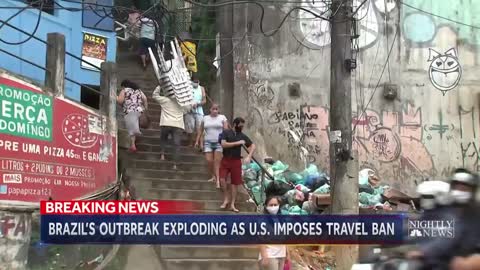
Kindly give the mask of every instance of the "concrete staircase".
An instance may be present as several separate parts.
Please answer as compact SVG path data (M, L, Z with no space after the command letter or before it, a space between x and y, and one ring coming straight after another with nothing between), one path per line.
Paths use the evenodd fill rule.
M211 177L208 173L205 159L199 151L183 145L180 151L180 161L177 172L172 170L171 153L166 153L166 161L160 161L160 131L158 125L160 113L160 106L153 101L151 96L157 82L151 67L145 71L141 69L137 59L132 53L119 51L117 60L119 84L122 79L129 79L139 84L149 99L149 108L148 112L153 122L149 130L142 130L143 135L138 140L137 144L138 152L130 155L126 173L130 178L135 190L135 194L138 199L167 200L182 200L197 202L204 206L198 214L234 214L230 211L221 211L219 207L221 203L221 193L215 188L214 184L206 181ZM133 246L129 261L150 259L148 254L156 254L155 263L147 264L143 269L188 270L245 270L257 269L258 248L252 247L208 246L153 246L154 252L145 252L145 246ZM254 205L246 203L248 196L242 194L238 200L237 207L243 212L250 212L256 209ZM119 113L119 134L124 128L123 118ZM129 263L126 269L135 268L135 264Z

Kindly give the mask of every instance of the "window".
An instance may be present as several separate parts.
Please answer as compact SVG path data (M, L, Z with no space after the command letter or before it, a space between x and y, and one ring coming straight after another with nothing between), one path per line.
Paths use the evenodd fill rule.
M81 100L80 98L81 103L98 110L100 109L100 94L94 92L90 89L89 89L82 85L81 90ZM92 88L98 91L100 91L100 86L94 85L86 85L87 87Z
M25 2L33 7L34 7L41 10L43 12L50 13L48 14L54 15L54 10L55 0L44 0L43 3L43 7L42 5L42 1L34 0L26 0Z
M82 18L83 22L83 27L89 28L106 31L114 31L114 23L113 14L111 6L113 6L113 0L83 0L83 14Z

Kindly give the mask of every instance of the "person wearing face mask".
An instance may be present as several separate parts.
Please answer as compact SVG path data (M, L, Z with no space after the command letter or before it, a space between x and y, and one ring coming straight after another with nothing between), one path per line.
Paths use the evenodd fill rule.
M479 226L477 209L474 206L475 203L474 198L478 183L478 176L464 169L457 169L452 177L450 181L449 204L441 206L441 208L436 208L429 219L438 220L454 220L454 237L449 238L440 236L426 239L420 246L418 250L407 253L407 257L411 259L417 259L421 261L423 265L421 269L450 269L449 265L456 256L462 257L467 255L478 246Z
M288 260L288 254L286 245L262 245L260 247L259 262L261 270L283 270L286 260ZM264 210L265 214L275 215L279 215L280 203L281 201L279 196L268 197L265 203L265 208Z
M238 187L243 184L242 173L242 146L245 145L248 151L248 156L243 160L246 164L250 163L255 147L250 138L243 133L242 132L245 122L244 118L238 117L234 119L233 124L234 129L229 129L224 131L221 136L221 145L223 149L223 157L220 165L220 169L219 173L220 177L220 182L223 187L224 193L224 201L220 208L225 209L229 203L229 198L226 187L226 178L228 174L230 174L231 184L231 210L238 213L239 211L235 206Z
M192 81L193 91L193 102L192 109L188 113L184 115L185 126L185 130L189 137L189 140L191 147L194 147L196 138L196 134L201 133L201 125L204 115L203 107L206 103L206 95L204 87L199 85L199 80L194 77Z

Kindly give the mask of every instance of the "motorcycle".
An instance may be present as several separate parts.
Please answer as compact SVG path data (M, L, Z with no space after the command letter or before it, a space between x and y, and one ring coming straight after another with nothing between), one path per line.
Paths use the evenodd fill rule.
M381 248L373 248L373 256L370 256L366 259L352 266L351 270L412 270L419 269L420 265L419 261L414 261L407 259L402 255L398 254L385 254Z

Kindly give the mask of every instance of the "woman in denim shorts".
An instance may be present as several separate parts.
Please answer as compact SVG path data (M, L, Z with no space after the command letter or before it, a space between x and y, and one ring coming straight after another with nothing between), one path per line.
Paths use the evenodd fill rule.
M217 187L220 188L219 171L220 164L222 157L222 152L223 150L219 141L219 136L223 131L223 130L228 128L228 123L226 117L223 115L219 114L219 108L217 104L213 104L210 109L210 114L205 116L201 124L200 131L197 136L195 147L202 147L208 164L209 172L213 175L209 182L215 182Z

